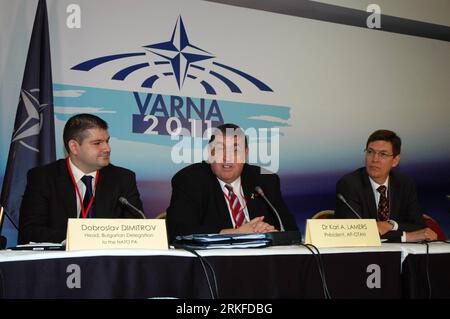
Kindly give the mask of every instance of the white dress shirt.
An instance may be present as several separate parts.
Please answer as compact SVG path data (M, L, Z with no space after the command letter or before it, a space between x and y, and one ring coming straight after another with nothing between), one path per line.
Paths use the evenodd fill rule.
M236 195L240 203L242 209L243 208L244 208L244 212L245 218L244 223L250 222L249 221L249 215L246 202L245 197L243 193L241 182L241 178L239 176L236 180L229 184L224 182L218 178L217 178L219 182L226 201L229 213L229 215L233 225L233 229L235 227L235 223L229 201L229 198L227 199L229 191L228 190L225 186L227 184L232 186L233 187L233 191Z
M94 195L95 195L95 180L97 171L94 171L88 174L83 173L77 166L75 166L69 157L69 164L71 168L74 178L80 192L81 197L81 201L83 201L85 193L86 193L86 187L82 180L80 179L85 175L91 176L93 177L92 182L92 187ZM75 195L77 206L77 218L80 218L81 214L81 205L75 188Z
M378 206L381 194L377 190L380 186L384 185L386 188L386 195L389 201L389 213L391 209L389 191L389 176L383 184L380 184L376 183L370 176L369 178L372 188L375 197L376 205L377 209L379 207ZM398 224L395 220L389 219L389 220L393 222L393 226L392 231L398 230ZM406 234L407 233L403 232L401 239L402 242L406 242Z

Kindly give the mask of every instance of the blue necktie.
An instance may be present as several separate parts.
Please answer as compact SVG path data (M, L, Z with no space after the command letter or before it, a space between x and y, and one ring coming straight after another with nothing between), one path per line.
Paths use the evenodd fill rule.
M92 181L93 177L92 176L84 175L81 179L81 181L85 184L86 188L85 197L84 195L83 203L84 209L87 209L91 199L93 195L92 186ZM91 218L93 217L94 203L93 203L87 215L87 218Z

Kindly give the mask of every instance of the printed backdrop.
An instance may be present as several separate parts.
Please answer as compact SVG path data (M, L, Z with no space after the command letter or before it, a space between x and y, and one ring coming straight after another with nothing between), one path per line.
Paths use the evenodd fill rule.
M62 130L67 119L76 113L85 112L96 114L110 123L112 163L135 170L147 216L155 216L167 208L171 194L170 179L182 167L201 160L201 150L207 141L201 137L209 127L228 122L236 123L245 129L254 128L257 134L251 138L250 148L257 149L253 161L279 173L281 177L283 194L300 227L304 227L305 219L324 209L335 209L334 187L338 177L363 165L363 151L368 134L379 128L394 129L403 139L401 170L417 180L424 211L436 218L450 232L450 202L445 198L450 192L450 113L449 102L450 46L448 42L398 34L194 0L133 0L125 1L113 0L77 1L81 16L81 28L69 28L72 11L66 12L72 1L47 0L53 71L57 158L63 157ZM17 103L20 81L36 5L36 1L19 1L15 4L2 2L2 17L11 23L2 32L0 57L2 82L13 78L17 85L2 83L1 111L0 179L3 175ZM174 146L181 142L169 134L186 129L192 137L183 141L193 152L174 157Z

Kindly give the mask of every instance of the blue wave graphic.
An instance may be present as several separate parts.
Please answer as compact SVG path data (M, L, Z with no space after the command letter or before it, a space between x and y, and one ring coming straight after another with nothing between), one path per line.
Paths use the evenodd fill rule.
M148 103L148 108L144 114L148 114L152 111L157 116L162 117L167 116L187 119L189 118L202 120L196 113L207 114L211 111L210 107L216 102L221 118L213 117L213 122L221 119L225 122L232 122L244 128L268 128L289 126L286 121L290 118L290 107L260 104L185 97L143 93L136 93L140 98L140 104L136 103L136 98L133 92L90 87L54 84L54 91L85 91L80 97L54 96L55 116L58 120L65 121L74 114L62 111L58 112L57 109L67 107L74 108L74 113L91 112L92 109L98 109L98 115L105 119L110 125L110 134L122 140L135 141L159 145L172 145L175 143L167 135L149 135L132 133L133 114L142 114L143 104ZM146 80L149 87L158 79L155 75ZM215 90L206 82L201 81L207 91ZM159 102L155 104L157 97Z
M141 64L137 64L133 65L121 70L115 74L112 78L114 80L123 80L130 74L135 71L149 66L149 63L139 63Z
M142 83L142 87L147 88L152 88L154 83L159 79L159 76L155 75L153 75L148 78Z
M242 92L237 85L230 80L224 76L218 73L211 70L209 73L217 78L227 85L231 92L236 93L242 93Z
M135 53L129 53L112 55L95 58L84 62L77 65L71 68L72 70L85 71L89 71L93 68L99 65L112 61L120 59L138 56L142 56L146 54L142 52L137 52Z
M248 74L244 72L231 67L217 62L213 62L213 64L233 72L243 77L252 83L262 91L268 91L273 92L273 90L267 85L259 80Z
M88 60L72 67L72 70L87 72L100 65L122 59L132 58L141 56L151 60L151 56L162 60L138 63L128 66L123 69L118 71L112 76L112 80L124 81L131 73L151 66L150 73L147 77L140 85L144 88L152 88L156 81L164 78L160 75L169 76L175 79L180 91L186 80L193 81L202 86L206 94L211 95L216 95L218 91L212 84L212 78L208 79L208 76L218 80L225 85L231 93L238 94L242 94L240 87L226 75L221 72L225 70L248 81L261 91L266 92L274 92L271 88L263 82L248 74L235 68L215 61L209 64L213 67L205 67L195 64L216 58L215 56L198 46L192 44L187 35L186 29L181 16L179 16L172 33L169 41L142 46L145 51L149 52L149 56L144 52L138 52L126 53L104 56ZM195 75L189 76L191 68L204 72L202 79ZM167 70L167 65L172 69L169 73ZM220 70L211 69L216 66L220 68Z

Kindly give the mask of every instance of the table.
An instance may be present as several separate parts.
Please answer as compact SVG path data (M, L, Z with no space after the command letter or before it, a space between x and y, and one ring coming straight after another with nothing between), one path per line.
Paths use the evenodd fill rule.
M435 242L429 245L429 252L427 256L426 244L413 244L403 245L403 252L405 259L402 266L403 296L406 298L450 298L450 243Z
M151 250L112 250L61 252L57 251L0 251L0 271L3 290L0 294L2 298L162 298L211 298L211 294L200 259L187 251L175 249L165 251ZM258 249L220 249L199 251L200 255L210 263L216 274L219 298L324 298L323 288L315 258L304 246L281 246ZM401 298L401 262L404 252L399 244L385 244L381 247L359 248L329 248L320 250L323 261L328 289L333 298Z

